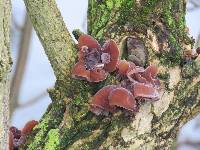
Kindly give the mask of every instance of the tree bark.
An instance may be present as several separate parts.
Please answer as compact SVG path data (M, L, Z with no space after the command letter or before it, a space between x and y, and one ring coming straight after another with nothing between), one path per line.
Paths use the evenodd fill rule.
M141 1L135 0L89 0L88 15L88 33L97 39L101 42L107 39L114 39L120 47L122 59L131 59L128 54L126 44L126 38L129 37L137 39L143 44L147 54L146 66L150 64L156 64L159 68L159 77L161 81L161 99L156 102L147 102L141 105L138 112L134 116L127 116L120 110L116 113L107 117L93 115L88 109L90 97L98 90L105 85L114 83L115 79L111 74L106 81L98 84L91 84L81 81L72 79L70 71L76 60L76 53L75 46L65 26L59 11L57 8L54 0L40 0L36 2L33 0L24 0L34 27L44 47L46 53L54 70L57 79L54 89L50 89L49 92L52 102L44 115L23 148L31 150L38 149L114 149L128 149L132 150L137 149L172 149L179 129L185 122L189 120L200 111L199 91L200 87L200 57L193 61L183 63L182 55L184 51L191 50L194 42L188 37L185 22L185 10L186 4L184 0L166 0L162 1L154 0L145 0Z
M8 135L9 115L9 74L11 69L11 65L10 48L10 29L11 9L11 5L10 0L1 0L0 3L0 148L3 150L7 150L8 148Z

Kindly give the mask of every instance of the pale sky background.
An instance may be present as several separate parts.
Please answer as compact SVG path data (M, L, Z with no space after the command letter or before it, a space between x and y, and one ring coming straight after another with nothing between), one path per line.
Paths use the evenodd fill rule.
M20 95L20 102L22 103L40 94L40 93L53 86L55 81L55 77L42 47L35 32L33 32L30 48L30 54L29 52L28 62L25 71L24 78ZM70 0L66 1L62 0L57 0L57 3L65 22L67 27L70 32L74 29L78 28L86 32L86 20L85 22L87 7L87 0ZM43 98L37 103L29 107L16 110L12 119L11 124L19 128L23 127L26 122L32 119L39 120L45 111L49 103L51 102L49 96L45 96L47 97ZM199 22L200 14L200 8L199 10L193 11L187 14L186 17L187 24L189 28L191 36L195 37L196 39L200 30L200 20ZM25 7L23 1L24 0L12 0L13 7L13 17L18 26L22 26L24 18L25 11ZM13 37L12 48L13 52L12 53L14 62L15 64L17 50L19 39L19 32L14 31Z

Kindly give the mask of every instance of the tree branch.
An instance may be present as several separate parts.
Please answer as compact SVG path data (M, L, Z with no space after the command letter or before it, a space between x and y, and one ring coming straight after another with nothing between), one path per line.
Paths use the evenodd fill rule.
M11 69L11 65L10 46L10 31L11 11L11 4L10 0L1 0L0 3L0 148L3 150L7 150L8 148L8 136L9 116L9 82L10 84L8 77L9 79L9 74Z
M31 19L33 25L37 33L47 55L51 65L57 78L62 79L63 79L70 74L69 69L70 65L69 64L73 63L75 58L75 44L70 35L66 27L60 12L57 7L56 2L53 0L41 0L37 1L33 0L24 0L28 13Z

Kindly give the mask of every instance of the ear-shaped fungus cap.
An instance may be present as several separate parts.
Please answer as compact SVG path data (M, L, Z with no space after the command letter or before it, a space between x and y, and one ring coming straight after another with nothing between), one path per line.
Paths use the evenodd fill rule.
M196 53L199 54L200 54L200 48L199 46L196 50Z
M119 73L119 74L126 75L128 71L130 66L129 62L128 62L125 60L120 60L118 66L117 65Z
M132 111L134 111L136 107L136 104L135 99L131 92L130 93L127 89L120 87L118 88L117 88L111 91L111 94L110 92L108 99L109 97L109 104L114 106L118 106L126 109Z
M149 82L154 85L159 86L160 84L159 80L154 78L157 76L158 70L156 66L154 65L150 65L152 66L148 66L142 74L141 72L141 76L143 77Z
M108 113L113 111L114 109L114 107L112 107L109 105L109 101L108 99L109 93L114 89L118 87L114 85L109 85L107 86L106 86L99 90L92 98L91 105L90 103L91 108L90 106L90 111L91 111L97 115L103 114L107 115Z
M90 49L96 48L99 49L100 47L100 46L97 40L96 40L92 37L88 35L84 34L80 36L78 40L78 44L79 50L83 47L81 46L86 46Z
M90 71L85 69L84 63L80 62L76 63L72 70L72 76L73 78L84 79L85 81L85 79L89 81L90 79Z
M158 68L154 65L151 65L147 67L144 72L145 75L151 75L152 78L155 78L158 72Z
M105 63L104 69L109 72L113 72L116 68L119 58L119 50L116 43L114 42L116 41L111 40L107 42L106 42L103 47L102 51L104 52L102 53L108 53L110 56L110 62L106 64Z
M31 132L33 129L38 123L38 121L32 120L30 121L28 121L25 125L22 130L22 133L26 135L31 133Z
M18 139L21 137L21 130L17 129L17 128L13 126L9 128L9 131L13 134L13 138Z
M155 88L156 87L152 87L154 86L148 84L140 83L136 82L138 83L134 83L132 92L135 97L137 98L138 97L149 98L147 99L158 100L159 98L159 94Z
M13 150L14 148L13 142L14 138L13 134L10 130L9 132L9 150Z
M98 68L95 69L90 71L90 80L88 81L93 82L99 82L105 80L107 77L108 73L104 71L106 70L102 69L96 69Z

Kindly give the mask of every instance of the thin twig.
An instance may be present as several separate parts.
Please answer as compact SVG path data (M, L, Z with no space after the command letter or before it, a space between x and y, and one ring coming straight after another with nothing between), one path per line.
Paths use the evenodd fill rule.
M25 108L30 106L36 103L43 98L49 95L48 94L46 91L43 91L43 92L36 96L24 103L20 104L19 103L17 108Z
M16 67L13 77L11 85L10 94L10 115L12 115L12 113L16 107L17 107L19 102L18 103L19 94L21 87L21 85L23 78L24 73L27 60L27 57L29 52L29 48L32 32L32 26L29 18L27 14L26 14L24 26L21 34L21 38L19 48L19 52Z
M189 8L186 10L190 12L191 11L193 11L200 8L200 1L198 0L190 0L189 3L193 6Z

